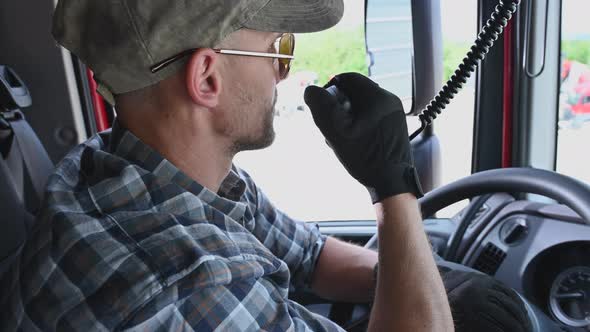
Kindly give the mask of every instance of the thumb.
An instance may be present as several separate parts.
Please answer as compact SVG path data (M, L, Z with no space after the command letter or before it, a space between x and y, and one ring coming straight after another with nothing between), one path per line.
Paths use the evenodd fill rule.
M331 113L334 112L337 107L337 98L323 88L316 86L308 86L305 91L304 96L304 101L310 108L314 121L319 128L323 131L330 125L332 117Z

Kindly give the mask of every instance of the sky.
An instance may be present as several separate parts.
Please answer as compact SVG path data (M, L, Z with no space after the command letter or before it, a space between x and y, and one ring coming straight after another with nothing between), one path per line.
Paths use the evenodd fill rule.
M477 31L477 1L473 0L441 0L442 24L443 37L445 40L460 41L474 41ZM563 0L563 33L565 39L579 38L590 39L590 0ZM344 0L346 8L344 17L339 26L344 27L357 26L362 24L364 17L358 13L364 13L364 0ZM466 15L458 15L455 13L462 13Z
M441 0L442 22L443 35L446 40L463 41L471 40L475 39L477 24L477 6L475 0ZM562 27L562 32L565 39L573 39L577 38L586 39L590 39L590 0L563 0ZM474 13L471 15L466 15L459 17L452 13Z
M364 13L364 4L365 0L344 0L345 8L345 12L343 17L341 21L338 25L338 27L355 27L359 25L364 24L364 15L359 15L359 13Z
M477 12L476 2L473 0L441 0L442 24L444 38L459 41L470 41L474 39L476 26ZM364 19L364 4L365 0L344 0L345 6L345 13L341 22L339 23L338 28L342 28L355 27L364 23ZM472 15L459 19L453 14L454 12L473 13Z
M441 12L443 39L447 40L463 42L470 41L468 42L474 41L477 35L477 2L474 0L441 0Z
M590 1L586 0L563 0L563 11L562 15L563 19L562 26L562 32L564 36L564 39L573 39L577 38L584 39L590 39Z

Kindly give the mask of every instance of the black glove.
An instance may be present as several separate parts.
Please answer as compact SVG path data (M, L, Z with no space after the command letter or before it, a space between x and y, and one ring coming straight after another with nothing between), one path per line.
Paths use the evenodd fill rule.
M442 277L447 293L457 332L469 331L486 332L527 332L532 331L532 325L523 302L515 292L489 276L471 272L453 270L449 272L442 273Z
M325 137L328 143L349 173L362 184L366 186L374 203L395 195L405 193L412 193L417 197L423 196L417 173L413 165L413 158L411 152L405 115L401 101L397 96L381 88L368 78L356 73L346 73L334 77L324 88L335 85L349 100L349 105L324 89L316 86L309 86L305 92L305 101L310 108L315 122Z

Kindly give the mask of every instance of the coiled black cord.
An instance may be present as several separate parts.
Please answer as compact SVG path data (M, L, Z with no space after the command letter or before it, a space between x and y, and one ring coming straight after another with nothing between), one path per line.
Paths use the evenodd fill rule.
M410 137L410 141L420 134L425 128L431 124L462 88L476 68L479 62L483 60L495 42L500 36L520 4L521 0L500 0L493 14L479 34L475 42L459 67L439 93L419 116L421 123L421 127L414 132Z

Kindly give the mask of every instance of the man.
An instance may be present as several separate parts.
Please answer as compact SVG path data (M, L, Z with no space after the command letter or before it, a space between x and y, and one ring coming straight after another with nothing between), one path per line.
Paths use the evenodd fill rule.
M322 132L350 174L366 186L375 205L380 237L379 260L374 252L322 236L314 226L294 221L274 208L247 173L231 164L236 152L267 147L275 138L272 123L277 83L287 75L294 37L289 33L318 31L335 25L343 14L342 0L311 1L265 0L116 1L60 0L54 17L55 39L93 68L102 94L116 106L118 117L112 131L101 133L75 149L63 160L50 180L43 210L19 261L9 274L13 281L4 287L10 310L0 313L3 330L98 330L341 331L341 327L288 299L288 288L308 286L321 296L339 301L368 302L374 299L369 329L373 331L453 331L453 322L445 290L422 227L416 197L422 194L412 164L404 116L399 99L358 74L339 75L332 83L350 98L350 106L318 86L308 90L305 97ZM465 278L456 288L468 285Z

